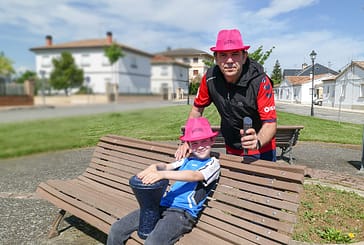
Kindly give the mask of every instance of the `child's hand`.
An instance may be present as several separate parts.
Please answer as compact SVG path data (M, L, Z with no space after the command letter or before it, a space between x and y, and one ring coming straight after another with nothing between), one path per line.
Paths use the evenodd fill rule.
M137 177L140 179L142 179L151 172L153 172L157 171L157 165L155 164L153 164L149 166L144 170L137 174Z
M158 181L158 180L162 179L162 175L160 171L159 172L156 164L152 164L144 170L137 174L137 177L141 180L143 184L151 184Z
M158 170L150 172L146 175L142 177L144 178L141 178L142 183L145 184L152 184L162 179L162 175L161 171L156 171Z

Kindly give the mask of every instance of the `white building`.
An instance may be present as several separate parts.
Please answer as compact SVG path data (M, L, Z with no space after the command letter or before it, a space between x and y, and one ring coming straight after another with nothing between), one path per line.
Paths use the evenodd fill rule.
M119 93L124 93L147 94L151 93L150 81L151 75L151 67L150 62L152 55L146 52L118 43L117 43L122 49L124 56L117 61L114 65L110 65L108 58L104 54L104 48L113 43L112 33L108 32L105 38L101 39L92 39L68 42L64 43L54 44L51 36L46 36L46 45L29 49L35 53L36 67L36 71L40 76L44 75L47 79L53 68L52 59L59 58L61 53L66 51L72 54L78 67L83 69L86 84L90 87L94 93L105 93L112 83L118 86L114 86Z
M190 66L189 65L175 60L169 57L158 55L152 59L152 69L151 88L151 92L155 94L163 94L164 99L182 99L188 92L188 86L189 76L188 74Z
M286 76L282 82L279 86L275 88L275 99L278 101L282 101L294 103L305 104L311 104L312 98L312 76ZM313 87L314 87L313 94L313 100L319 99L323 99L323 80L327 79L332 77L332 74L321 74L314 76Z
M189 71L189 80L192 81L196 76L202 77L209 67L205 62L205 61L212 62L214 61L214 57L212 55L200 50L190 48L172 49L168 48L167 51L157 53L156 55L160 55L165 56L172 58L177 61L182 62L189 65L190 66Z
M355 109L359 109L364 110L364 61L353 61L336 77L335 84L335 94L334 107L340 108Z

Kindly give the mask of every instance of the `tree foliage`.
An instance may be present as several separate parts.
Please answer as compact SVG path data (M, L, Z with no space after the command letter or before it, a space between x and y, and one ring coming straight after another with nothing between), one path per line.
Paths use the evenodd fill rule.
M279 61L277 60L276 60L271 76L272 81L273 79L273 84L275 85L281 83L282 77L282 73Z
M0 75L4 75L7 76L15 73L15 71L12 65L13 65L13 63L10 59L5 56L3 52L0 52Z
M189 94L196 95L199 87L200 86L201 76L201 74L200 76L199 74L194 77L189 85Z
M24 81L29 80L29 81L33 81L37 80L37 76L36 72L28 70L26 71L17 78L16 81L18 83L24 83Z
M74 59L71 53L67 52L62 52L61 57L57 59L53 59L52 61L54 68L51 73L49 82L54 89L64 89L67 96L68 94L68 88L77 88L81 86L83 82L84 78L83 70L78 68L75 63Z
M121 48L118 44L114 43L111 44L111 45L104 48L104 54L108 59L111 65L112 65L120 58L124 56L124 55Z
M260 46L259 48L251 53L249 53L249 57L254 60L261 64L262 65L264 65L265 62L269 57L275 47L274 46L270 49L264 52L263 51L263 46Z
M211 67L215 65L214 60L203 60L203 62L206 66Z

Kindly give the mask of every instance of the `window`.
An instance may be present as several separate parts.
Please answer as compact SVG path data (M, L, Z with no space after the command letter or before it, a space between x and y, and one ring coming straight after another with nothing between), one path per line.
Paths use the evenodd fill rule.
M190 59L186 57L184 57L183 60L184 63L190 63Z
M199 72L198 70L193 70L193 75L196 76L200 73Z
M42 55L41 66L44 67L50 67L51 65L51 59L49 55L44 55L43 57Z
M193 58L193 63L198 63L198 60L200 60L196 57Z
M340 90L340 98L345 98L346 88L346 84L343 84L340 88L341 92Z
M131 56L130 63L130 67L136 69L138 67L137 64L137 58L135 56Z
M162 66L161 69L161 74L159 75L163 76L167 76L168 74L168 67L166 66Z
M363 97L364 97L364 83L362 84L360 84L360 95L358 96Z
M110 64L109 59L105 56L103 56L102 65L105 66L110 66Z
M88 54L82 54L81 57L81 66L86 67L86 66L90 66L91 64L90 59L90 55Z

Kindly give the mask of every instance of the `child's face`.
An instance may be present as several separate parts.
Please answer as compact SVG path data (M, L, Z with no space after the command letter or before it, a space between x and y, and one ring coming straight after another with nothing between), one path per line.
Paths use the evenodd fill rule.
M190 148L192 149L192 153L198 158L200 159L204 159L210 157L210 155L211 147L214 142L215 141L211 138L207 138L209 139L205 139L194 141L189 142Z

